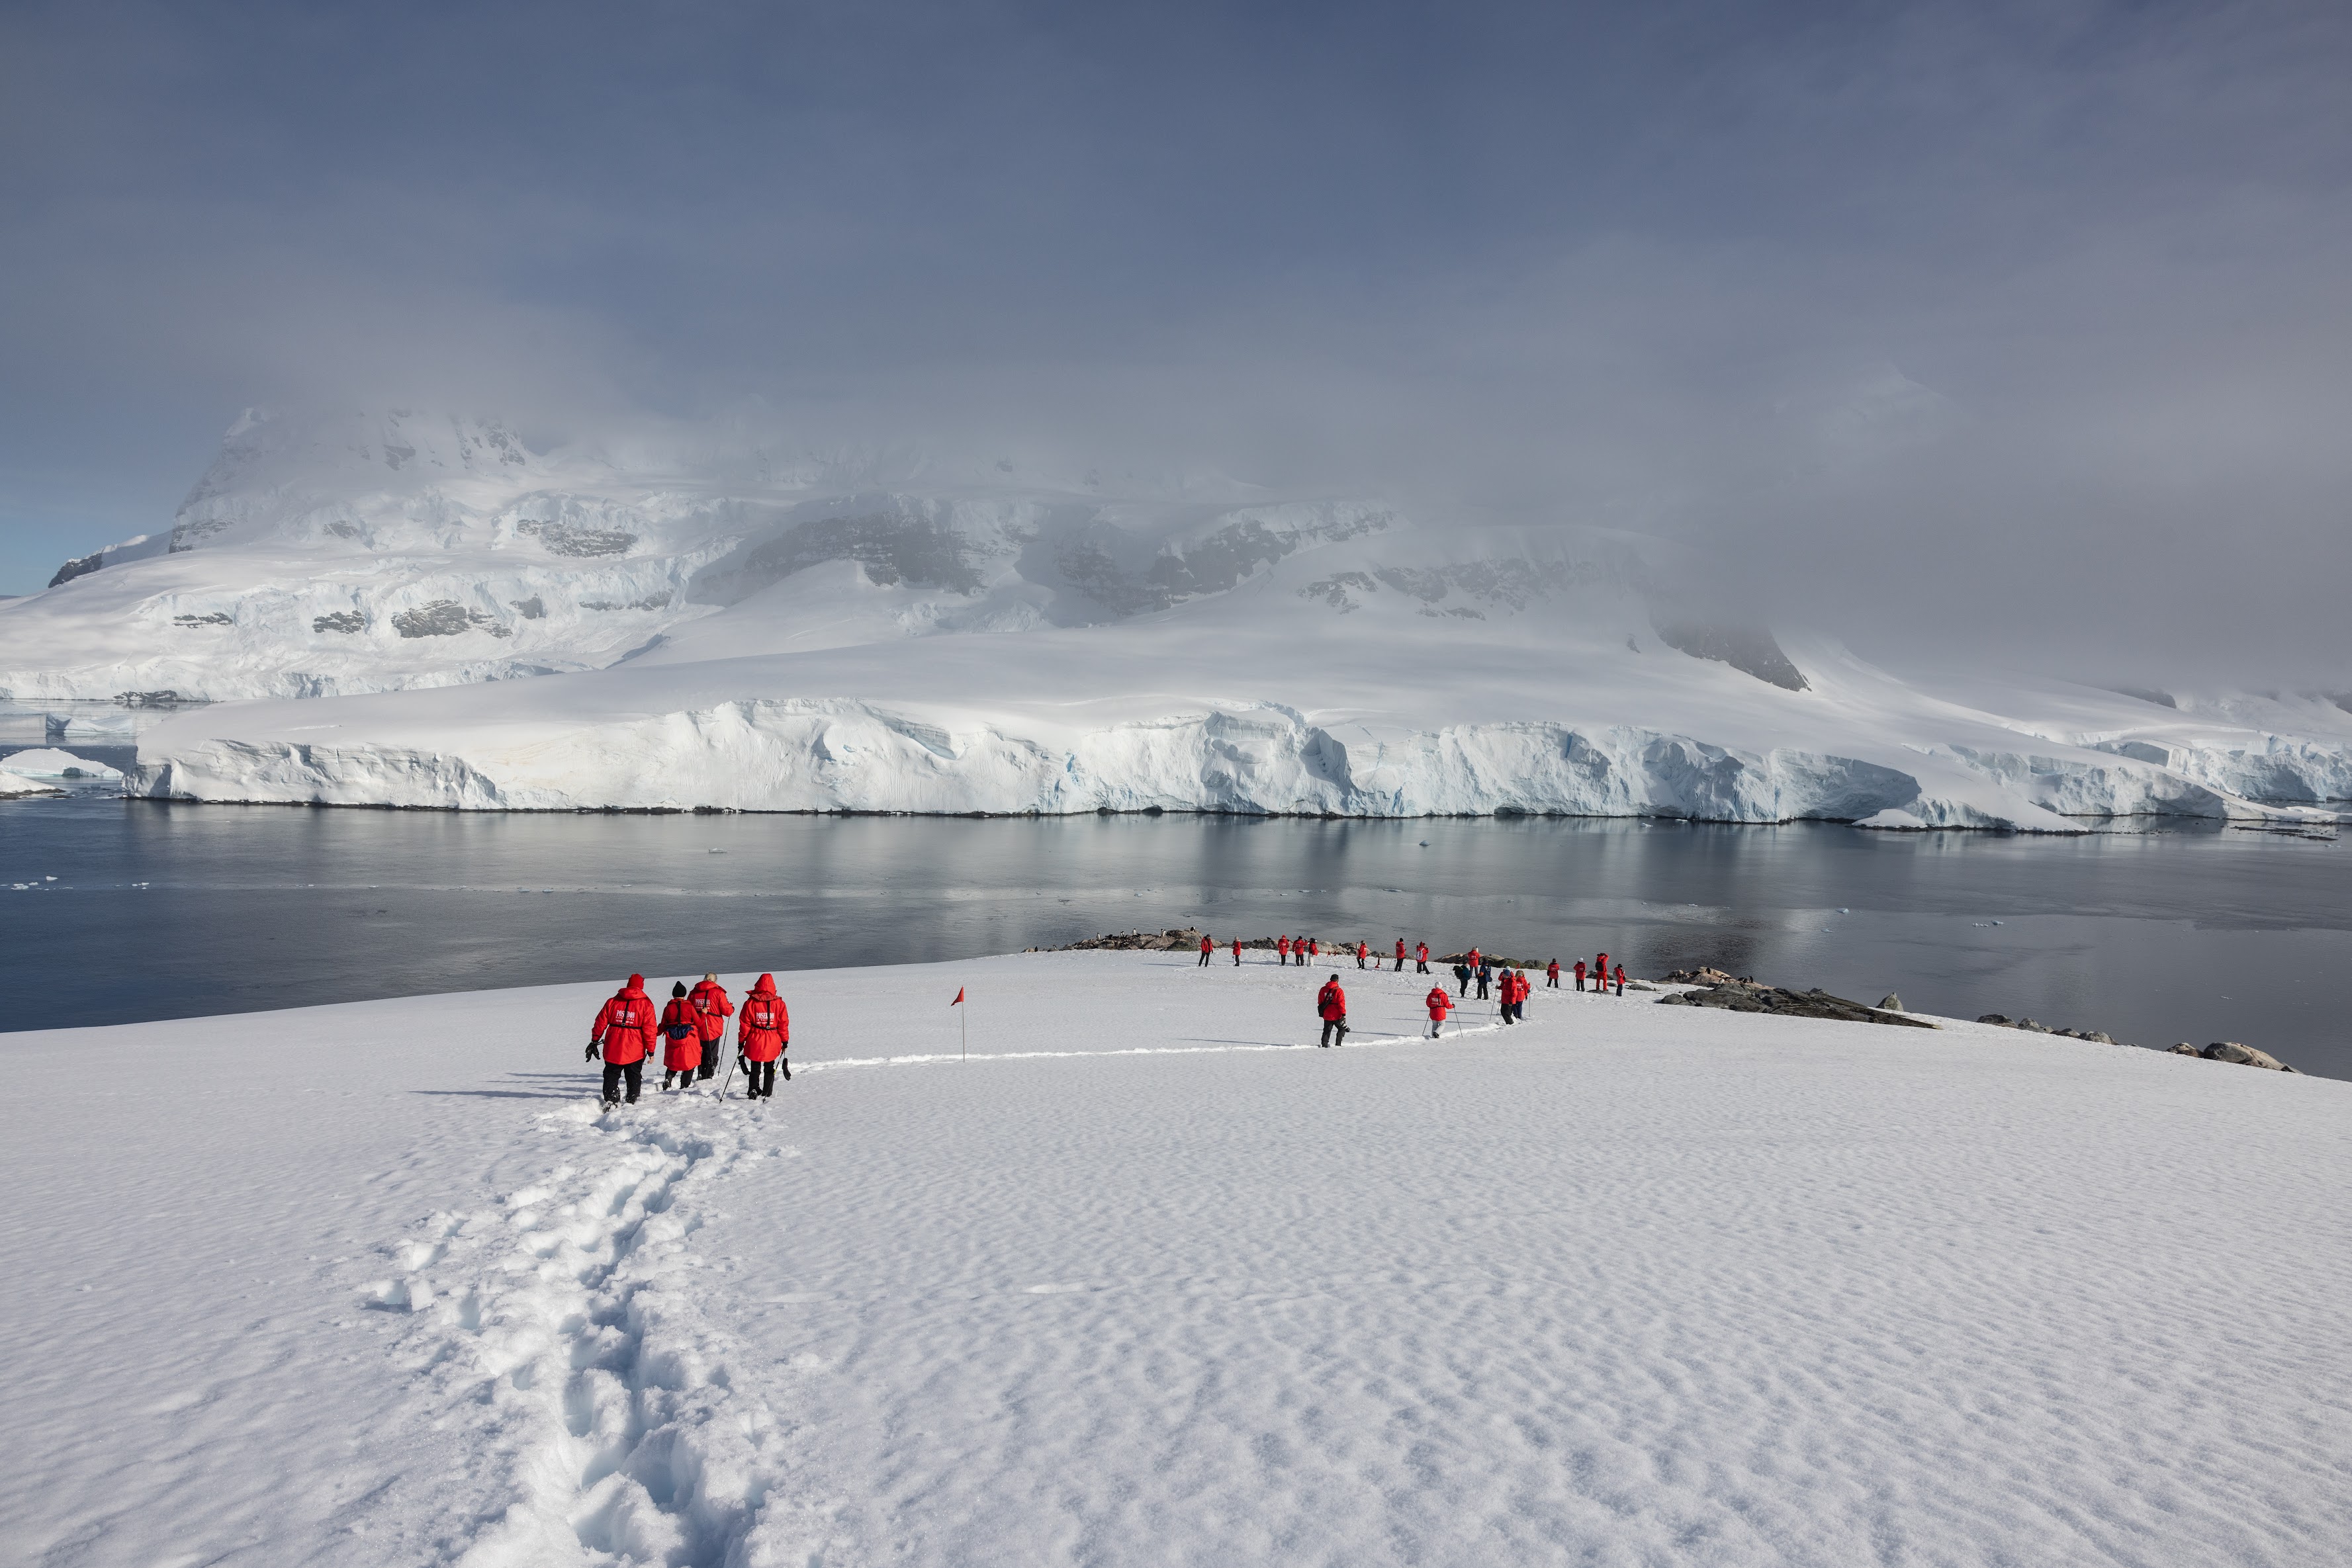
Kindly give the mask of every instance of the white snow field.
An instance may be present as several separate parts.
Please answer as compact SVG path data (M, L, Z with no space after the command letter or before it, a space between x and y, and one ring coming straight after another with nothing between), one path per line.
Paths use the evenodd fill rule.
M2352 1250L2341 1203L2352 1169L2352 1085L1965 1024L1927 1030L1743 1016L1538 990L1528 1024L1416 1040L1424 978L1341 969L1358 1033L1344 1050L1310 1047L1316 970L1194 966L1184 954L1073 954L784 975L799 1070L763 1107L696 1095L599 1114L580 1049L604 983L0 1038L20 1113L0 1152L7 1429L0 1541L24 1564L879 1564L884 1563L2340 1564L2352 1540ZM958 1060L956 988L971 989L971 1060Z
M1692 598L1698 568L1654 538L1580 526L1496 527L1467 515L1416 517L1364 497L1274 494L1234 481L1026 472L1011 464L784 460L753 443L578 444L539 453L495 422L399 413L331 418L247 415L168 529L68 564L48 591L0 605L0 694L16 701L215 699L140 734L135 792L189 799L486 809L695 809L1042 812L1163 809L1375 815L1518 811L2076 831L2101 816L2334 817L2352 795L2352 695L2105 693L2056 682L1929 691L1816 639L1780 643L1734 606Z

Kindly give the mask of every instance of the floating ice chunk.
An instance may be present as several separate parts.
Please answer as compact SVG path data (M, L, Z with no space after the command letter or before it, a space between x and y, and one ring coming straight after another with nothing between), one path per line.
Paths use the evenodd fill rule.
M57 747L41 747L14 753L5 759L8 771L33 779L81 779L107 782L120 782L124 775L111 767Z

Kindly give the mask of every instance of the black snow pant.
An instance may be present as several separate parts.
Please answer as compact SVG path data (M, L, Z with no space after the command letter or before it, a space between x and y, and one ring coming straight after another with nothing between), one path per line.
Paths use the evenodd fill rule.
M1233 964L1238 967L1243 962L1240 949L1236 946L1233 951Z
M720 1045L720 1040L703 1041L701 1059L697 1075L699 1080L708 1081L716 1074Z
M1360 953L1356 959L1356 967L1360 970L1365 970L1367 963L1366 956Z
M608 1105L621 1102L621 1082L625 1079L627 1103L635 1103L640 1096L643 1068L642 1060L622 1065L605 1061L603 1071L603 1100Z
M763 1098L772 1094L779 1061L751 1061L747 1059L744 1062L746 1083L747 1098Z
M1465 976L1458 977L1459 996L1466 999L1470 982L1469 977Z
M1425 960L1416 960L1416 974L1425 975L1430 973Z
M1405 960L1404 956L1401 953L1396 956L1394 972L1402 972Z
M1477 978L1477 992L1478 999L1489 999L1490 980L1488 977L1482 976Z
M1207 967L1210 963L1212 950L1203 948L1200 954L1198 967Z
M1622 998L1624 988L1624 983L1622 979L1615 983L1615 994Z
M1336 1019L1326 1019L1323 1024L1320 1046L1328 1047L1336 1043L1344 1044L1344 1037L1349 1029L1343 1015Z

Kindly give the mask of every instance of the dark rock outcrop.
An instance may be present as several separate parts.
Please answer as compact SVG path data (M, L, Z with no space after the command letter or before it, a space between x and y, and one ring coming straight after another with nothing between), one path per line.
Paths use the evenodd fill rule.
M2199 1055L2207 1060L2257 1067L2273 1071L2293 1072L2296 1071L2265 1052L2238 1042L2216 1041L2209 1044Z
M1734 981L1699 987L1694 990L1658 997L1658 1005L1680 1005L1736 1011L1929 1029L1940 1027L1933 1022L1873 1008L1816 988L1802 992L1747 982Z

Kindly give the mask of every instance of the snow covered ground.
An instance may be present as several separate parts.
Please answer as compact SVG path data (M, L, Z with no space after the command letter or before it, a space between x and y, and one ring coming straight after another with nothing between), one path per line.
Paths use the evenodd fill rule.
M2347 1084L1956 1023L1936 1032L1707 1013L1538 990L1528 1025L1415 1040L1423 979L1342 969L1359 1033L1344 1051L1307 1048L1317 971L1193 967L1189 956L1076 954L783 975L800 1067L771 1104L663 1098L600 1116L578 1052L604 982L0 1039L26 1111L0 1154L9 1192L0 1292L14 1462L0 1483L0 1538L28 1564L1176 1563L2334 1564L2352 1534L2352 1359L2338 1320L2352 1278L2339 1197L2352 1173ZM957 1061L956 988L970 987L972 1061Z
M135 791L186 799L455 808L1066 812L1160 809L1383 816L1509 811L2068 831L2113 814L2333 820L2352 795L2352 698L2315 694L2117 694L2051 681L1937 689L1895 677L1823 639L1775 635L1695 587L1705 573L1662 541L1605 528L1407 514L1373 497L1270 492L1239 482L904 460L785 460L755 444L581 442L539 453L496 422L398 412L324 419L248 416L166 531L67 564L49 591L0 605L0 695L17 701L214 699L140 733Z

